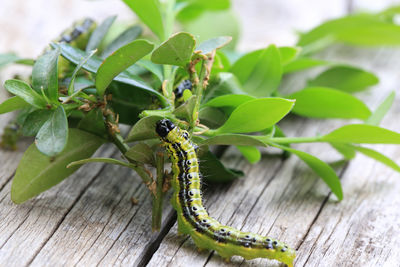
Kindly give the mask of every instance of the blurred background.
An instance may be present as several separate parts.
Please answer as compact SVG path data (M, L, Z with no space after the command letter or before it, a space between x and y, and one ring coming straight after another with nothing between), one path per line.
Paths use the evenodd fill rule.
M71 26L74 21L90 16L98 22L111 15L118 14L118 21L131 23L135 16L121 0L59 0L55 1L39 0L0 0L0 53L9 52L14 52L23 57L37 57L42 51L45 46L65 29ZM399 3L399 1L356 0L331 0L329 5L324 4L325 1L317 0L252 0L232 0L233 9L240 22L240 41L238 45L238 50L247 50L267 47L271 42L280 46L285 45L292 45L296 43L296 31L303 31L308 30L325 20L337 17L356 10L380 10L392 4ZM313 9L315 12L301 12L306 9Z

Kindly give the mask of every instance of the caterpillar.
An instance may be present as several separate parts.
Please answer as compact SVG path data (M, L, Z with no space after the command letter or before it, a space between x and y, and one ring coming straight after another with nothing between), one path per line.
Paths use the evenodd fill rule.
M209 216L208 213L202 203L201 182L201 175L199 172L199 162L197 158L196 145L191 142L188 132L177 127L169 119L162 119L156 123L156 132L166 147L167 151L172 163L173 180L172 185L174 189L174 193L171 201L174 208L177 212L178 232L190 235L199 249L208 249L217 251L220 256L228 260L234 255L238 255L248 260L259 257L273 259L280 261L292 267L295 256L295 251L282 242L271 238L248 232L243 232L232 227L225 226Z

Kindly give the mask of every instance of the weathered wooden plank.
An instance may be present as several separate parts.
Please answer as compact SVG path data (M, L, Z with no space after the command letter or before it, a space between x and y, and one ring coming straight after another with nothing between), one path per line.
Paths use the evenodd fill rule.
M398 208L400 197L398 193L400 188L399 175L386 167L363 156L358 156L350 165L342 179L345 198L343 202L335 205L326 205L319 215L299 249L298 266L397 266L400 261L399 244L398 236L400 235L400 212ZM375 51L375 56L373 50L346 49L349 53L361 55L358 60L361 65L366 65L380 76L381 84L370 93L366 100L372 104L377 99L381 100L392 90L397 90L400 80L396 71L400 65L396 60L400 55L400 51L387 49ZM397 96L394 106L381 125L395 131L400 132L400 128L397 122L400 107ZM400 157L400 148L396 146L375 146L381 151L388 156L398 161ZM372 55L373 60L368 59L367 55Z
M141 182L139 177L130 170L112 166L107 166L79 200L32 262L32 266L76 265L85 266L95 266L136 265L135 262L139 262L148 249L149 244L157 238L160 233L151 233L151 199L148 188ZM164 211L165 216L171 212L171 208L168 204ZM131 201L132 196L140 201L137 205L133 205ZM171 218L164 216L164 225Z
M86 166L82 168L75 174L52 189L40 195L36 198L21 205L17 205L11 202L10 195L10 191L11 183L9 182L0 193L0 266L21 266L26 264L30 261L53 234L78 200L80 199L83 193L93 182L104 167L102 164L95 164L90 167ZM97 153L98 156L110 156L115 152L114 148L110 146L106 146Z

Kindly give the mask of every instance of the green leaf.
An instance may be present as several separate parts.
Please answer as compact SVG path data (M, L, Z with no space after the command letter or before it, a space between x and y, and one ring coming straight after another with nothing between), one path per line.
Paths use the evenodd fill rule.
M199 112L199 119L201 123L209 127L210 128L217 128L223 125L228 117L224 114L224 112L217 108L209 107L203 107Z
M62 152L65 147L67 143L68 135L68 123L66 115L64 110L62 106L59 106L53 113L40 129L36 137L35 142L38 150L48 156L54 156Z
M381 121L383 118L387 113L391 107L395 99L395 91L392 91L388 96L378 107L365 122L366 124L378 126Z
M350 160L354 158L356 154L356 152L352 146L352 145L344 143L331 143L330 145L340 153L344 156L345 159Z
M76 171L78 167L66 169L67 163L90 157L104 142L104 140L85 132L75 129L70 129L67 146L63 152L54 158L40 153L35 144L32 144L25 152L18 166L11 188L11 200L17 204L22 203L57 184Z
M136 123L132 128L127 137L125 141L128 142L138 141L143 140L155 138L158 138L158 135L156 134L155 127L156 123L163 118L159 116L149 116L144 118L143 118Z
M400 166L395 162L386 156L377 151L376 151L372 149L359 146L352 146L354 149L371 158L384 164L389 167L398 172L400 172Z
M49 120L50 116L52 116L54 112L53 110L36 110L32 112L26 117L26 118L22 127L22 134L25 136L35 136L39 131L45 122Z
M219 133L241 133L261 131L262 130L272 126L284 117L292 108L294 104L294 101L281 98L264 98L260 99L252 100L244 103L236 108L223 126L216 130Z
M111 164L118 165L131 168L132 164L122 161L112 158L86 158L88 159L77 160L79 161L74 161L70 163L65 167L68 168L79 166L82 165L89 163L96 163L98 162Z
M18 80L7 80L4 85L7 91L19 97L34 107L40 109L45 108L47 103L46 102L43 98L42 96L37 93L26 83L22 81Z
M130 148L124 155L129 159L134 161L143 163L148 164L155 165L155 161L153 152L152 148L148 145L144 143L138 143Z
M144 23L152 30L152 32L156 34L159 38L161 40L165 38L163 22L159 4L159 0L123 0L125 4L127 4L136 14L140 19Z
M240 152L250 163L254 164L260 161L261 157L261 153L260 152L256 147L252 146L237 146L237 148Z
M228 95L223 95L212 99L203 105L204 107L208 106L213 107L222 107L229 106L236 107L248 101L256 99L254 97L247 95L242 95L230 94Z
M368 14L358 14L342 18L331 20L318 26L307 33L301 35L298 44L300 46L309 46L321 40L329 38L332 40L324 45L326 46L334 42L343 42L348 44L369 46L384 45L400 45L400 26L381 20L376 16Z
M379 79L372 73L355 67L349 66L335 66L320 74L315 78L307 83L311 86L329 87L341 90L348 92L356 92L364 90L369 87L378 83Z
M107 57L99 68L97 72L96 79L96 88L100 97L104 94L106 89L115 77L119 74L124 70L149 53L153 50L154 45L146 40L136 40L131 43L120 48L111 55L112 56Z
M200 143L198 144L203 145L227 145L246 146L258 146L265 147L265 144L259 140L254 136L249 135L233 134L221 134L223 135L218 135L204 140Z
M343 143L355 143L378 144L400 144L400 134L386 129L375 126L362 124L353 124L349 125L346 125L333 131L330 133L320 138L321 141Z
M25 101L21 98L17 96L15 96L9 98L0 104L0 114L8 113L9 112L27 107L31 106Z
M135 25L131 27L130 27L123 32L107 46L104 50L100 56L104 58L107 57L120 48L137 39L142 33L142 29L139 25Z
M97 49L106 35L109 30L111 26L114 22L117 16L111 16L107 18L93 31L93 32L90 37L88 43L86 47L86 52L88 52Z
M164 64L175 65L184 67L189 63L193 53L196 42L193 35L184 32L180 32L173 35L167 40L161 44L158 48L155 49L151 56L151 61L158 64Z
M173 115L174 114L179 118L188 119L186 120L191 121L193 117L193 113L196 103L196 98L195 96L191 96L190 98L177 108L173 111Z
M32 73L32 85L34 90L39 93L41 92L42 88L49 98L53 103L58 103L58 59L60 55L60 49L56 49L47 51L44 55L40 56L33 66Z
M222 36L218 37L212 38L201 43L196 49L196 51L201 51L201 54L207 55L212 53L215 50L222 48L232 41L232 37L228 36Z
M342 186L341 185L340 180L333 169L326 163L322 161L316 157L305 152L297 150L292 148L271 143L271 145L286 151L293 153L306 163L316 174L318 174L336 196L338 200L342 200L343 198Z
M242 84L245 91L254 96L258 97L269 96L277 89L280 83L282 75L282 68L279 50L273 45L271 45L267 48L262 50L258 50L245 55L235 62L230 71L236 76Z
M165 106L169 106L168 102L162 94L147 85L140 80L138 80L136 76L131 74L127 69L120 74L114 78L114 81L118 81L122 83L134 86L151 94L157 96L160 101ZM67 59L75 64L79 64L82 58L86 55L84 51L80 50L69 45L65 43L59 44L52 44L53 47L61 47L61 54ZM96 73L101 64L102 60L96 56L92 56L83 67L86 70L93 73Z
M164 81L163 72L162 66L154 63L149 60L141 59L135 64L149 71L155 75L159 80L162 83Z
M98 50L95 50L88 52L86 56L83 58L82 59L75 68L72 74L70 82L68 86L68 95L72 95L73 94L75 90L74 87L76 76L77 75L79 71L83 66L97 51Z
M331 64L327 61L310 58L299 58L290 62L283 66L283 73L290 73L300 71L311 68L319 66Z
M78 122L77 128L88 132L103 138L107 140L108 136L104 123L102 110L98 109L94 109L90 111Z
M318 118L356 118L364 120L371 115L369 108L360 100L353 96L345 92L333 89L320 87L309 87L286 97L296 100L296 104L293 109L294 113L304 116Z
M280 53L281 59L281 63L283 66L291 62L296 59L296 58L299 54L301 50L301 48L299 47L279 47L278 49Z
M177 6L179 12L177 15L177 19L181 21L185 22L197 19L202 13L208 10L224 10L229 8L230 6L230 0L194 0L192 1L187 1L183 3L178 3ZM181 6L178 5L181 4Z
M199 158L202 163L200 166L200 171L203 175L206 181L208 182L225 183L233 181L239 177L245 175L240 171L235 171L231 169L227 169L216 156L212 153L208 151L209 152L205 153Z

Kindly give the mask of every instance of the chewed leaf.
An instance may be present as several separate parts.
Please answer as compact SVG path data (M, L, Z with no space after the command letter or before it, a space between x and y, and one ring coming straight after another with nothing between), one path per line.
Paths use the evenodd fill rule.
M16 203L22 203L57 184L63 180L78 169L78 167L68 168L65 167L71 162L90 157L105 141L102 139L88 133L75 129L70 129L67 145L63 152L54 158L46 156L39 151L34 143L25 152L20 162L11 186L11 199Z
M262 99L251 100L242 104L235 109L223 126L216 130L217 133L243 133L260 131L274 125L290 112L293 106L295 101L281 98L260 98Z
M185 66L190 60L194 50L195 44L196 43L194 37L190 33L180 32L173 35L167 40L164 42L157 48L153 52L151 57L151 61L158 64L166 64L180 66Z

